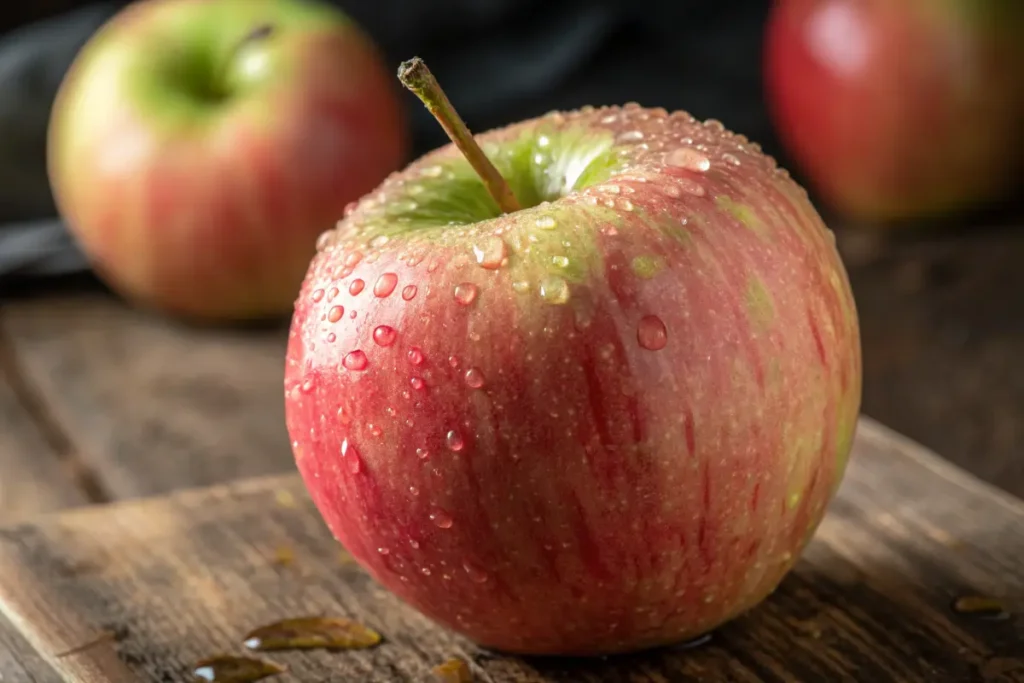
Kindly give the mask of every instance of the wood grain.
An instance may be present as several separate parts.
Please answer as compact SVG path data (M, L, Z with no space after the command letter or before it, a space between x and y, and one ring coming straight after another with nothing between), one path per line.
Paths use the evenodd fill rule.
M863 411L936 451L981 478L1024 498L1024 364L1020 361L1024 338L1024 222L999 229L940 230L933 227L910 235L882 234L865 230L839 231L839 244L849 270L861 322L864 357Z
M112 499L143 496L184 488L227 482L236 478L285 472L294 468L283 418L283 364L286 330L283 326L262 330L223 330L189 327L131 308L104 294L90 294L8 302L2 313L2 323L12 341L24 375L78 451L82 461Z
M295 475L264 478L158 498L68 512L0 531L0 609L66 679L85 682L186 680L192 662L215 653L242 653L241 636L254 627L286 617L322 614L355 618L385 634L385 642L377 648L351 653L283 652L271 656L291 671L270 681L311 683L317 681L399 682L428 680L430 669L454 656L465 657L479 680L491 683L582 683L719 681L1024 682L1024 502L983 483L867 418L861 421L850 468L834 504L796 570L762 606L719 630L708 644L689 650L674 648L603 660L524 659L483 651L405 608L347 559L325 529ZM963 594L1002 599L1012 617L1001 622L955 612L949 605ZM61 658L56 655L87 643L93 645Z

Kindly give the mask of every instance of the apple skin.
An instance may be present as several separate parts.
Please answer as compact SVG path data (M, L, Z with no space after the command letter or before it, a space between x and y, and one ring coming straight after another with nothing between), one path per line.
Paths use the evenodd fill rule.
M999 0L782 0L775 3L767 27L764 58L766 99L782 142L811 185L831 207L853 219L887 224L965 210L1007 195L1024 165L1024 3Z
M351 21L331 7L302 0L145 0L129 5L99 30L80 52L60 87L49 125L48 168L58 208L101 277L135 303L187 318L222 322L288 314L315 247L316 236L335 222L346 204L365 194L403 163L406 152L406 123L396 88L374 45Z
M861 397L861 363L858 321L848 281L831 236L800 187L753 143L688 115L630 105L549 115L476 136L526 208L502 216L457 150L448 144L393 175L322 237L295 306L285 368L286 420L298 469L329 529L373 577L423 614L485 646L516 653L589 655L623 652L675 642L706 632L757 604L778 585L812 535L845 469Z

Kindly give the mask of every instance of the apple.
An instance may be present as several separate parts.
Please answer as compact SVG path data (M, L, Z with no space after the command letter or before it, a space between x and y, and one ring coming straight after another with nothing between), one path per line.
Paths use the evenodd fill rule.
M145 0L129 5L102 27L80 51L59 88L48 129L48 169L58 209L99 275L124 296L141 305L195 320L232 321L289 314L319 234L340 217L345 205L371 190L405 161L407 132L398 89L370 37L332 6L303 0Z
M775 3L767 27L764 58L766 99L782 143L811 186L834 209L853 219L886 224L972 208L1005 196L1019 179L1024 157L1024 3L1014 0L781 0Z
M455 142L418 159L361 200L321 239L293 310L285 372L286 421L298 470L328 528L375 579L427 616L485 646L516 653L593 655L627 651L679 641L704 633L756 605L778 585L811 537L844 471L861 397L861 365L858 319L847 278L831 235L799 186L754 144L712 122L633 104L552 113L472 137L419 59L402 64L399 77L428 104Z

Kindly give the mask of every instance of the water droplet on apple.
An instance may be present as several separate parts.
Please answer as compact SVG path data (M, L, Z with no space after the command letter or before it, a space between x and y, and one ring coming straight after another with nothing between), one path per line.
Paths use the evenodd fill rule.
M631 212L634 208L634 204L628 199L623 199L619 200L618 205L620 209L627 212Z
M417 295L418 289L416 285L409 284L405 287L402 292L402 297L405 301L409 301L413 299Z
M512 283L512 288L515 292L520 293L525 293L529 291L529 283L525 281L520 280Z
M437 165L432 165L423 168L420 172L422 176L431 178L435 178L440 177L444 170L443 166Z
M482 371L479 369L474 367L466 371L464 379L466 383L470 388L479 389L484 385L484 377Z
M663 186L662 185L661 190L663 194L673 199L681 197L682 192L677 185L671 184L667 184Z
M617 142L623 143L638 142L644 138L643 132L636 130L632 130L621 133L617 138Z
M382 429L380 426L370 423L367 426L369 431L373 436L378 437L382 434Z
M376 282L373 289L374 295L380 298L384 298L390 295L394 290L398 282L398 278L396 274L392 272L386 272L381 275Z
M407 353L407 358L411 364L415 365L419 365L423 363L424 357L422 350L418 347L414 346L410 347Z
M637 329L637 339L641 347L650 350L659 350L664 348L667 343L667 329L663 321L657 315L647 315L640 319Z
M349 287L349 291L350 295L355 296L362 292L365 286L365 282L361 279L357 278L350 283Z
M337 287L332 286L328 292L327 297L327 301L333 301L337 297L340 292Z
M307 394L312 392L315 387L315 379L312 377L308 377L302 382L301 387L301 392Z
M355 319L357 316L357 311L353 309L353 310L350 311L349 316L351 319Z
M344 406L340 406L337 411L337 419L343 424L347 424L351 422L351 418L348 412Z
M456 369L460 366L460 359L455 355L451 355L448 359L449 364L451 368Z
M453 525L453 519L449 514L440 509L436 509L429 514L430 520L438 527L442 529L450 529Z
M422 460L425 460L429 458L430 454L429 450L424 448L416 448L415 453L418 458Z
M720 121L716 119L711 118L706 120L703 125L707 129L713 132L718 133L724 132L725 128L724 124Z
M386 325L380 325L375 328L372 335L374 342L383 347L389 347L396 341L397 333L394 328Z
M327 318L329 322L334 323L340 321L344 314L344 307L340 305L335 305L329 310Z
M678 167L697 172L707 172L710 168L710 161L707 156L692 148L688 147L683 147L674 150L667 154L665 159L665 163L670 166Z
M390 550L385 547L378 547L377 550L378 553L383 556L386 556L390 554Z
M331 240L333 234L333 230L326 230L319 235L316 241L315 247L317 251L323 251L328 245Z
M320 302L324 297L325 291L322 289L317 288L312 294L311 299L314 303Z
M418 487L414 486L410 486L409 489L409 493L413 496L415 497L419 496L420 492ZM415 547L419 547L417 546L412 546Z
M555 228L557 224L556 220L550 216L543 216L536 219L535 223L536 227L541 229L550 230Z
M561 268L569 267L568 266L570 262L567 256L561 255L551 257L551 262L555 265Z
M354 350L346 355L342 361L343 367L351 371L364 371L368 364L368 359L365 353L360 350Z
M465 282L458 285L454 288L454 297L457 303L463 306L467 306L473 303L476 298L479 290L475 284Z
M621 187L616 184L609 184L607 185L601 185L596 188L603 192L611 194L621 194Z
M564 279L556 277L548 277L541 282L539 292L542 299L548 303L557 304L563 304L569 301L570 295L570 290L568 284Z
M417 376L410 377L410 384L413 388L417 390L421 390L425 388L425 383L423 379Z
M326 340L329 343L334 343L336 340L336 334L332 332L327 335Z
M446 437L446 444L451 451L458 452L464 449L465 443L464 439L459 431L453 429L447 432Z
M505 242L499 237L493 236L487 238L479 244L473 247L473 252L477 263L482 267L486 269L493 270L500 268L507 255L507 248Z
M705 196L706 192L705 188L697 182L689 178L678 178L678 186L685 192L693 196L700 197Z
M346 438L342 440L341 449L341 456L347 461L350 472L357 475L362 469L362 464L361 455L352 443Z
M489 577L486 571L467 561L463 563L463 568L470 580L476 583L484 583L488 581Z
M740 166L741 162L738 157L730 153L725 153L722 157L723 161L733 166Z
M383 246L388 243L389 239L388 235L378 235L370 239L369 246L373 248L378 248Z

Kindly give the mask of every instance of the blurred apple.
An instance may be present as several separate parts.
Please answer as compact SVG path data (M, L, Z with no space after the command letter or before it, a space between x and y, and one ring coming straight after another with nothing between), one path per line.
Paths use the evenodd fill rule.
M765 75L768 102L783 144L814 187L831 207L857 219L885 222L961 210L1006 195L1011 183L1018 180L1024 151L1024 1L1010 0L781 0L775 3L766 36Z
M371 39L347 17L328 5L302 0L142 0L126 7L95 34L79 54L60 87L49 125L48 162L51 183L59 209L102 278L134 302L187 318L225 321L273 316L289 312L320 234L342 216L345 205L366 193L403 162L407 143L406 122L394 83Z

